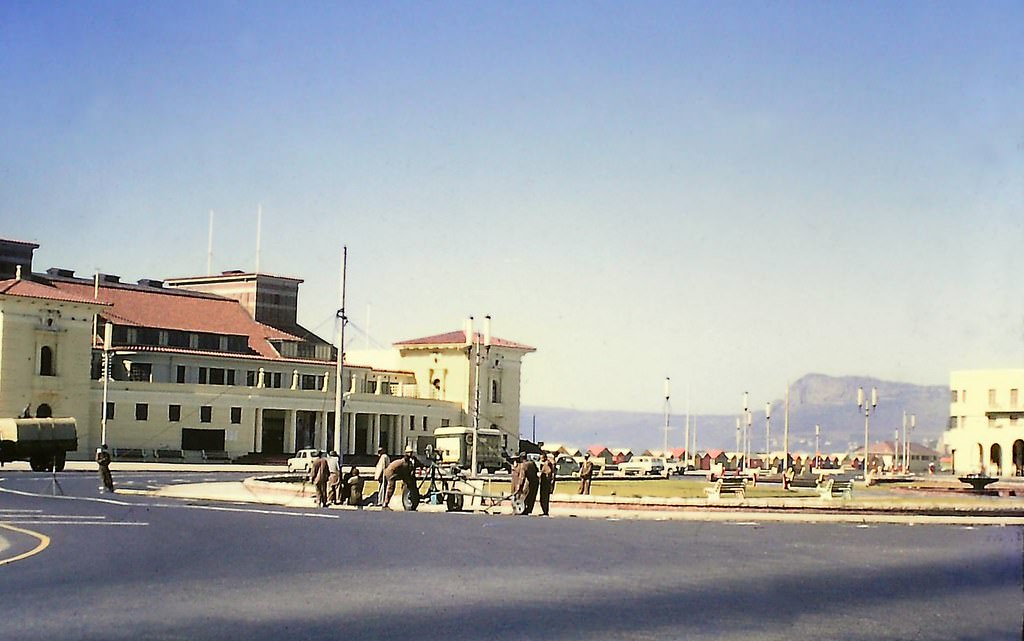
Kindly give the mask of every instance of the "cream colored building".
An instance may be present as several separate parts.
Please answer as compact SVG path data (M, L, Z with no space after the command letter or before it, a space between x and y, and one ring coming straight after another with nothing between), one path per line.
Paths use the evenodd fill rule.
M1002 369L998 370L963 370L950 372L950 412L949 424L942 440L956 473L985 473L996 476L1021 476L1024 472L1024 398L1021 394L1024 389L1024 369Z
M347 355L343 386L345 402L340 440L334 435L335 348L296 323L299 279L231 271L217 276L161 281L145 279L131 285L110 274L84 279L65 269L50 269L44 274L30 274L34 244L0 240L0 270L16 272L16 278L0 281L0 416L19 416L25 408L78 419L80 458L87 458L101 440L103 390L107 387L106 441L112 448L146 450L149 457L160 451L226 452L232 458L251 453L280 456L304 447L332 449L339 441L345 454L371 455L381 446L393 454L443 426L468 424L472 417L473 371L462 348L444 341L445 334L399 343L389 365L375 365ZM480 354L490 359L480 367L493 395L482 394L482 426L498 423L515 447L518 443L520 357L533 349L499 339ZM109 375L104 382L102 338L107 322L112 326ZM17 265L2 264L5 248L17 254Z

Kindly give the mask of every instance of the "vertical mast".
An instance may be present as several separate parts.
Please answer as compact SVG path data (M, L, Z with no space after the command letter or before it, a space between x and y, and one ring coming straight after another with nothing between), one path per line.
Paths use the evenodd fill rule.
M340 297L340 308L337 312L338 340L336 363L334 437L334 448L339 457L339 466L344 459L345 451L343 447L344 441L342 434L344 403L343 389L344 351L344 343L345 327L347 320L345 313L345 305L347 258L347 246L343 246L341 270Z
M210 210L209 215L208 241L207 264L207 275L212 275L213 238L213 228L214 214L213 210Z
M671 409L670 402L670 378L666 376L664 385L665 387L664 420L664 435L662 456L668 457L668 435L670 427L670 413Z
M256 250L255 273L260 273L261 243L262 213L262 204L258 204L256 239Z
M789 403L790 395L790 385L788 381L785 398L784 425L784 457L781 471L784 472L788 469L789 465L789 413L790 407Z

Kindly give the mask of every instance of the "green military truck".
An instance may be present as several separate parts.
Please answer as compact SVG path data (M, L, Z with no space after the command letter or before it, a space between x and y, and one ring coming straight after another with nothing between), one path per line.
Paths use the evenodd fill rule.
M66 453L77 450L78 444L75 418L0 418L0 465L7 462L22 460L29 462L33 471L61 471L65 468Z

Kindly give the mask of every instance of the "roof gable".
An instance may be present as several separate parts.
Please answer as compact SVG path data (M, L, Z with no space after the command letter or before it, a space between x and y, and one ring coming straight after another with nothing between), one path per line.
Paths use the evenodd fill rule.
M443 346L465 346L467 343L465 330L454 331L425 337L396 342L393 346L398 347ZM527 345L504 339L491 337L491 346L522 350L526 352L533 352L537 350ZM473 341L482 343L485 337L479 332L474 332Z

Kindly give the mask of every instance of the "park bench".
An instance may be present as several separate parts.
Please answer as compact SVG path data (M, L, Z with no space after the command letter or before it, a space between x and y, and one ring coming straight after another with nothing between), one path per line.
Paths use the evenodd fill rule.
M229 454L225 451L207 450L203 450L203 457L205 461L230 462L231 460Z
M821 482L818 486L819 496L823 499L834 499L838 498L847 499L852 499L853 480L834 479L830 478Z
M159 461L182 462L185 460L184 453L181 449L156 449L154 452L154 458Z
M145 450L134 448L114 448L113 455L114 460L123 461L141 461L145 460Z
M718 499L724 496L737 496L740 498L745 498L745 492L746 480L741 477L724 477L718 479L712 487L705 488L705 492L709 499Z

